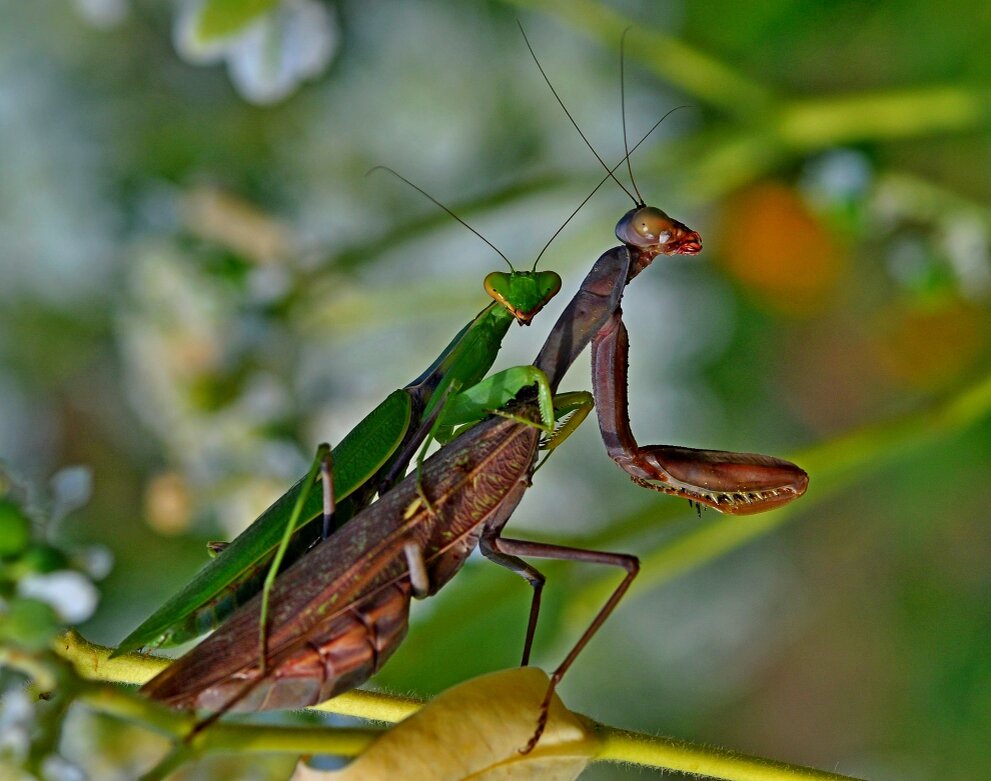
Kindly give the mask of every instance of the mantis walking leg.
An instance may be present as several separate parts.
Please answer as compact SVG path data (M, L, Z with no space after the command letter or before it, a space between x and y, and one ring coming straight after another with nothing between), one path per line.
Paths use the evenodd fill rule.
M504 556L520 561L519 556L604 564L621 568L626 571L626 575L601 608L565 658L552 673L549 688L541 705L536 731L521 753L528 753L536 745L546 725L549 706L556 687L576 658L614 609L628 589L639 570L639 560L634 555L598 551L531 541L503 538L497 533L489 537L489 543L493 549ZM536 627L532 626L528 628L528 640L532 639L531 630ZM531 611L532 625L536 621Z

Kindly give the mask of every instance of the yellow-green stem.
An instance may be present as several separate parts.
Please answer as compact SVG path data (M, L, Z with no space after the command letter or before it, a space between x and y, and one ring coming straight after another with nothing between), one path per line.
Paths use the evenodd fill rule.
M795 766L715 748L695 745L689 743L610 728L601 728L602 747L598 759L610 761L631 762L640 765L730 781L840 781L849 781L850 777L814 769Z
M842 781L848 777L650 735L620 730L582 717L601 740L596 760L637 764L645 767L698 773L731 781ZM303 728L217 723L174 750L144 777L143 781L154 781L188 760L208 752L233 751L282 752L296 754L322 753L353 756L361 752L380 733L372 729ZM90 706L104 713L141 722L148 727L180 739L188 735L193 716L174 712L125 690L95 684L85 689L81 698ZM111 649L89 643L73 631L59 638L54 648L74 665L85 678L111 680L114 674L125 675L127 682L156 673L168 660L131 653L107 662ZM351 692L322 704L318 709L362 718L391 722L399 721L421 707L421 701L374 692Z

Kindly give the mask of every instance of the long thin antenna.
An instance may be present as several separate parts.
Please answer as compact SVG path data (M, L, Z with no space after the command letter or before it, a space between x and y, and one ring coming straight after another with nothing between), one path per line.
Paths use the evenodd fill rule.
M550 245L577 214L589 201L605 182L611 178L616 179L612 174L619 166L619 164L610 171L607 167L608 174L602 178L598 184L560 226L548 240L537 256L531 270L535 271L538 262Z
M613 175L616 170L623 165L638 148L671 113L680 109L690 107L682 105L674 108L665 113L647 132L624 156L613 168L607 168L607 173L590 193L553 234L541 250L533 264L533 270L544 253L566 226L588 202L603 184L611 178L616 179ZM644 204L637 203L638 207Z
M624 54L625 38L631 27L627 27L623 32L621 36L620 47L620 66L621 88L621 111L624 146L624 151L626 154L626 160L631 183L636 193L640 206L646 205L642 196L639 190L634 178L628 145L627 130L625 108L625 58Z
M379 165L369 169L365 176L367 176L379 170L386 171L402 181L423 195L448 214L483 241L499 255L509 266L512 271L515 272L514 266L504 254L491 242L446 206L417 185L388 166Z
M638 205L643 205L642 199L638 202L633 195L613 174L614 169L610 170L608 166L589 141L566 106L545 72L531 45L521 22L517 19L518 25L527 47L542 76L559 104L583 140L596 158L607 172L607 178L613 178L621 189Z

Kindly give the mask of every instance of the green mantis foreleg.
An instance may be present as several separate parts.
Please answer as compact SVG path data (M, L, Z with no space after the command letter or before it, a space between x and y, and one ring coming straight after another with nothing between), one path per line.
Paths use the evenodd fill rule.
M540 428L550 434L554 426L554 403L546 375L535 366L527 365L511 368L497 373L450 398L445 405L435 436L438 441L446 442L453 438L455 427L476 423L490 413L499 411L520 393L523 388L533 386L536 390L541 420Z
M310 493L318 471L329 476L332 459L330 446L322 443L318 448L316 456L308 474L304 478L290 517L263 584L260 625L260 655L263 665L266 657L269 594L289 544L293 531L298 524L303 508ZM332 482L328 482L324 491L324 508L323 517L325 527L329 521L331 513L327 506L328 500L333 503L333 493Z

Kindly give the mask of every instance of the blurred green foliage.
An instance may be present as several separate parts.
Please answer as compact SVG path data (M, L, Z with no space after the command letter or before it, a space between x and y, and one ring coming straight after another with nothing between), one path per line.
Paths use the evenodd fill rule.
M960 411L989 375L991 247L991 7L979 1L880 3L709 2L320 3L329 22L322 67L286 56L275 73L258 75L243 40L219 52L228 70L175 51L177 20L193 6L132 0L5 4L0 33L0 229L4 238L0 316L0 457L35 484L66 464L86 464L95 476L92 501L59 524L66 539L112 547L116 562L85 635L111 645L189 577L205 557L204 541L232 535L302 472L317 441L337 441L383 394L414 377L485 300L480 280L500 262L469 234L393 179L363 176L374 164L392 165L447 203L514 259L529 260L601 176L528 60L514 20L519 15L557 88L606 160L621 158L617 45L627 25L627 111L632 139L673 106L686 103L633 158L644 196L702 233L707 247L700 259L657 262L623 304L632 339L631 412L640 440L810 456L810 495L785 516L794 523L742 547L780 522L696 517L677 501L637 490L605 459L591 425L550 461L512 523L516 534L632 551L658 566L598 636L564 683L565 702L603 721L876 779L973 779L991 765L991 565L987 520L991 427L979 401ZM424 695L517 659L528 605L525 585L478 562L435 600L416 606L412 634L376 683ZM627 207L619 191L604 191L579 213L541 262L566 277L561 307L591 262L612 243L612 226ZM553 665L588 616L584 600L607 576L574 567L546 568L551 577L536 662ZM503 366L530 360L558 310L551 307L530 329L514 331ZM738 534L717 561L695 544L701 535ZM107 752L118 724L95 719L84 734ZM15 519L0 508L4 551L21 551ZM73 759L105 779L113 766L83 752ZM292 51L292 18L266 29ZM588 778L630 778L633 770L596 766ZM204 764L196 777L231 777L231 765ZM883 426L902 419L919 424L903 439ZM567 386L588 386L582 367Z

